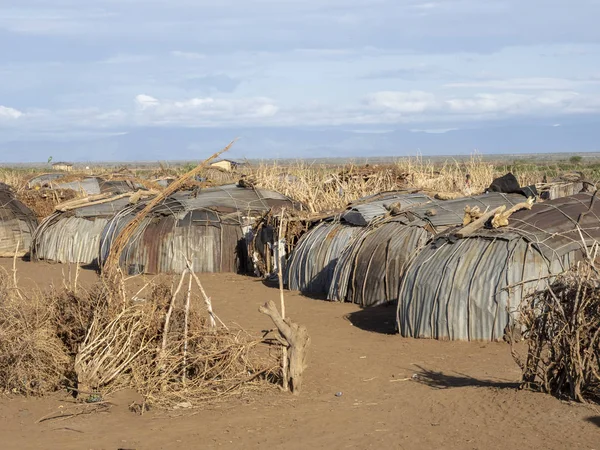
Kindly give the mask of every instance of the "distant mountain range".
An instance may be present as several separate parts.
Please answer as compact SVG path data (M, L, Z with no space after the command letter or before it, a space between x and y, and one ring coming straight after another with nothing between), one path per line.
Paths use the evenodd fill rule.
M94 138L80 138L60 141L37 139L0 142L0 162L10 163L47 161L50 155L55 160L66 160L75 162L184 160L197 160L205 158L225 145L236 136L240 138L227 157L233 159L333 158L372 157L395 157L421 155L462 155L469 154L476 150L483 155L496 154L595 152L600 151L600 122L588 122L557 125L541 124L516 124L439 132L375 129L353 130L347 127L333 129L303 128L138 128L126 132Z

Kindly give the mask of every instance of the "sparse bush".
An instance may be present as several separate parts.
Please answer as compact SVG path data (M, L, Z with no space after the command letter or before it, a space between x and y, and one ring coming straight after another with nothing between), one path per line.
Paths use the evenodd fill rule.
M556 278L545 290L533 294L521 308L520 315L520 323L525 331L525 339L528 349L526 357L522 359L513 349L513 354L523 373L523 386L536 388L560 398L565 398L583 402L600 402L600 276L595 268L586 263L581 263L578 267Z

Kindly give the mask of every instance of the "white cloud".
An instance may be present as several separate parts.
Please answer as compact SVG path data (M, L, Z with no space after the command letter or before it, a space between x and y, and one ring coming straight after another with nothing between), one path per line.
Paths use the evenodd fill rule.
M135 97L135 103L138 108L142 110L159 106L159 101L155 98L148 95L142 94L140 94Z
M145 124L165 124L185 126L215 126L223 124L255 124L261 121L267 121L277 115L279 109L273 100L261 97L251 98L215 98L211 97L199 98L193 98L175 101L171 100L159 100L146 94L141 94L135 97L135 102L137 109L135 116L137 122Z
M380 108L392 110L401 113L421 113L436 107L436 99L434 94L421 91L410 91L406 92L394 91L382 91L371 94L365 99L368 106L376 108Z
M0 105L0 119L17 119L24 115L23 114L22 112L16 109Z
M446 100L447 109L451 112L462 114L506 114L511 115L536 114L560 114L569 113L572 106L580 97L578 93L560 91L554 92L544 92L537 95L530 95L513 93L509 92L497 94L478 94L474 96L466 98L456 98Z

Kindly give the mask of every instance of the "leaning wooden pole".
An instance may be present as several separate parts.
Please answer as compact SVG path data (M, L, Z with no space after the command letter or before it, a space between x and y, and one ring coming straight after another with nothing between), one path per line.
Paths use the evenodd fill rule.
M282 267L284 260L281 250L282 245L282 241L284 238L284 226L285 208L282 208L280 217L278 238L277 245L278 271L278 276L280 295L280 302L281 316L285 321L286 313L283 280L283 269ZM288 348L284 345L282 348L282 368L283 390L288 391Z
M104 274L108 279L112 278L119 273L120 258L123 251L140 223L150 212L153 208L159 204L166 198L177 191L187 182L198 174L212 161L230 149L237 139L235 139L228 144L225 148L217 152L190 171L180 177L146 205L136 216L119 234L114 240L104 266Z

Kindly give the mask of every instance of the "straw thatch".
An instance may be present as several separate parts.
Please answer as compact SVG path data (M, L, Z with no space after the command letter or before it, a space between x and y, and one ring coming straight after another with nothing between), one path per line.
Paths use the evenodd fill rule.
M399 291L397 326L403 336L455 340L498 340L503 338L523 299L533 291L544 287L548 278L565 270L581 259L587 246L591 246L600 236L600 204L593 193L580 193L576 195L533 205L531 211L520 211L510 217L509 226L497 229L482 229L460 239L452 231L440 236L420 252L407 269Z
M235 184L192 191L180 191L164 199L145 216L136 227L132 237L128 240L120 257L120 264L126 273L181 273L186 269L188 260L197 272L249 272L253 264L248 255L248 245L252 238L252 226L258 217L273 209L284 207L290 209L300 206L283 195L271 191L241 188ZM133 221L139 211L144 208L144 204L134 207L126 208L109 221L102 234L100 252L101 264L105 262L115 239L128 224Z
M16 251L18 256L23 256L29 251L29 247L31 243L32 236L37 226L37 220L35 214L19 200L15 196L12 190L6 185L0 183L0 257L14 256Z

